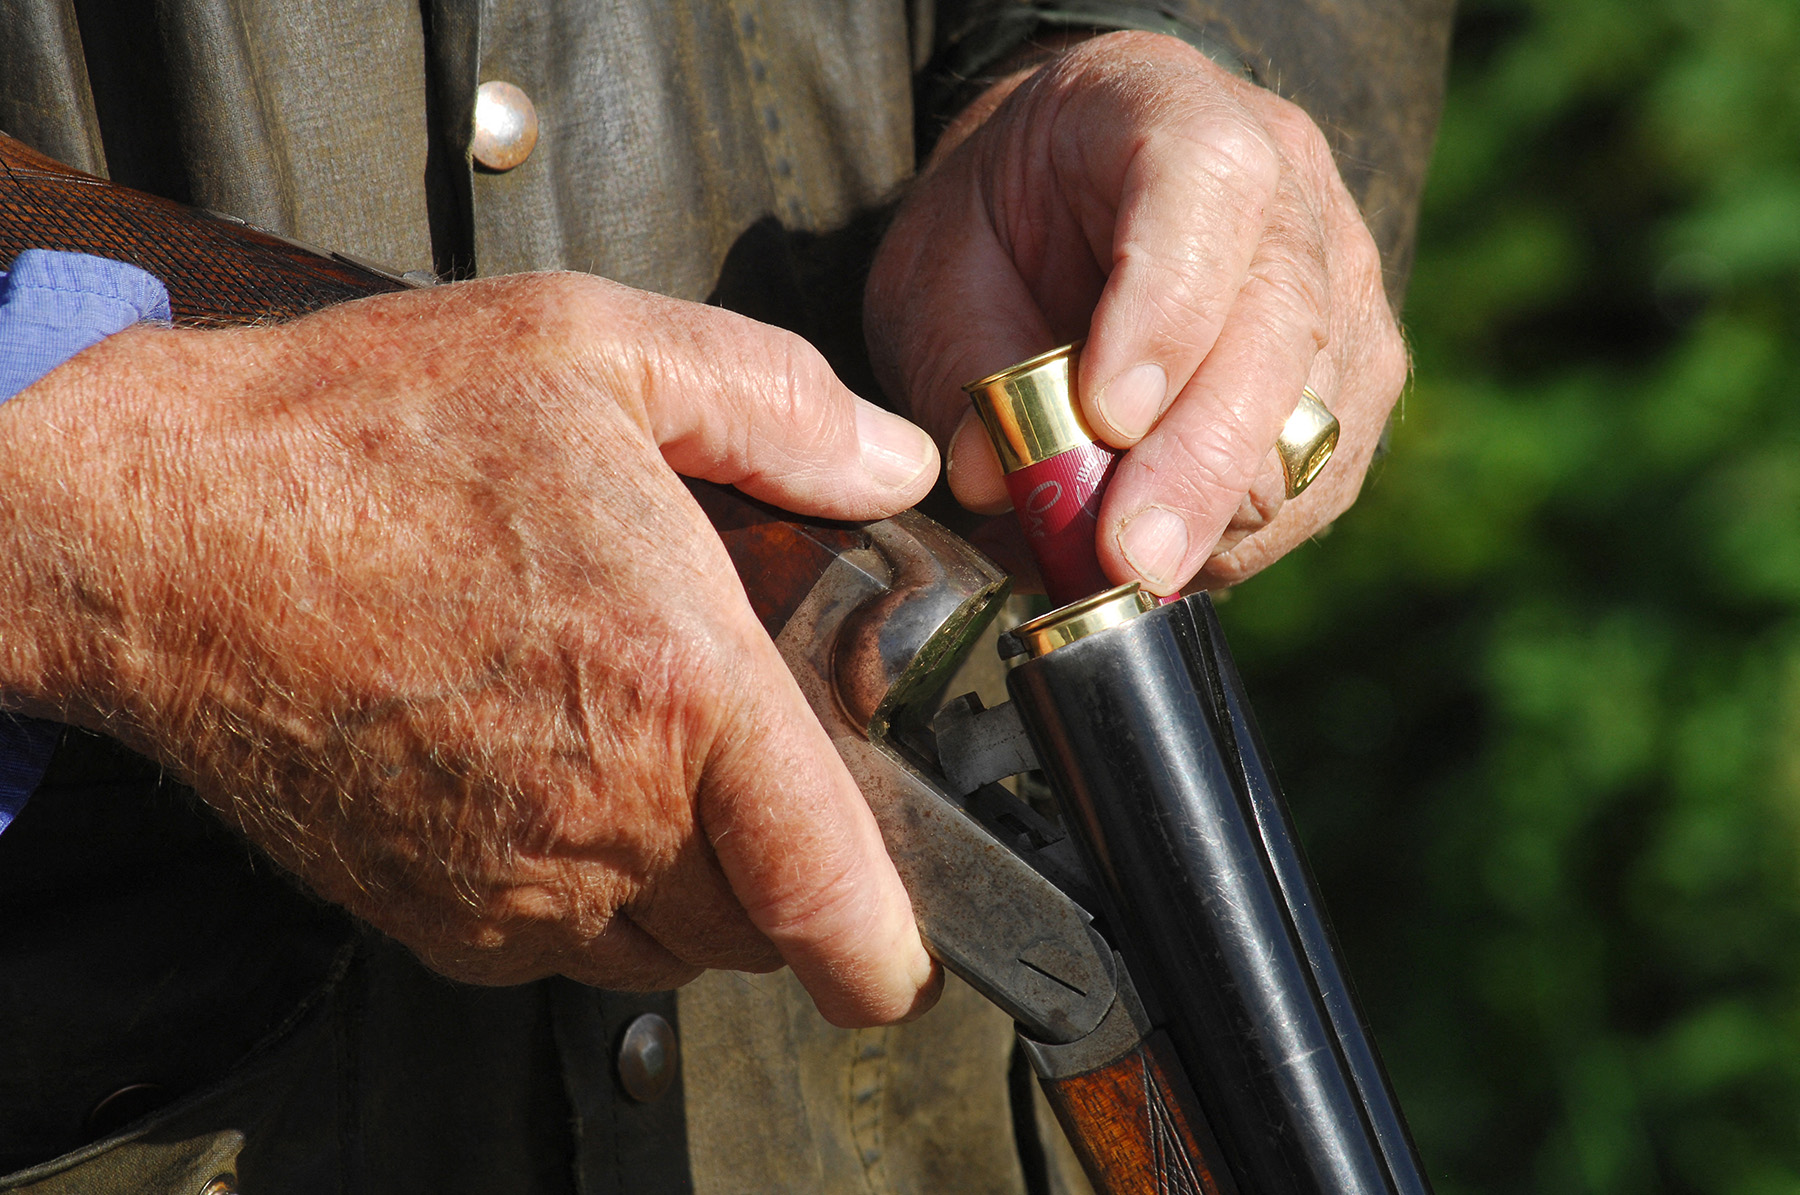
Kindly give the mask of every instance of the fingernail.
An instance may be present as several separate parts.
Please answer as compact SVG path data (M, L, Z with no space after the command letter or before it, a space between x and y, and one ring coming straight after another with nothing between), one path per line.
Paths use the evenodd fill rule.
M950 440L945 471L952 493L967 509L984 514L996 514L1011 509L1010 497L1005 488L1004 476L993 448L978 418L971 412L966 414Z
M901 1017L901 1023L913 1021L927 1012L937 1003L942 993L943 983L943 969L935 965L928 954L921 948L918 960L912 969L916 987L911 1006Z
M1167 394L1168 383L1164 369L1156 363L1143 363L1121 374L1103 389L1097 401L1103 419L1120 435L1135 440L1147 434L1161 410Z
M965 415L952 435L946 449L943 465L945 477L953 480L957 475L956 464L958 457L959 442L972 417L972 413Z
M919 947L909 966L909 978L917 991L925 991L934 981L935 964L921 942Z
M860 399L856 408L856 421L863 465L879 483L890 488L901 488L916 480L935 460L935 448L927 434L911 422Z
M1127 560L1150 587L1171 587L1181 579L1176 575L1187 557L1189 539L1186 521L1176 513L1160 506L1150 506L1131 518L1120 534L1120 547Z

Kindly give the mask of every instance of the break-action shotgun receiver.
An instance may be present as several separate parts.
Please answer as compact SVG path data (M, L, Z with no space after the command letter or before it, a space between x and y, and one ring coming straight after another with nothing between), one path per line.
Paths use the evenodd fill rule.
M967 543L915 512L863 526L802 520L708 483L690 483L745 581L749 599L871 806L934 956L1013 1017L1042 1084L1098 1192L1261 1195L1421 1195L1429 1189L1326 928L1220 626L1204 596L1159 605L1125 587L1054 612L1007 637L1025 659L1009 673L1010 702L990 711L968 696L939 706L944 684L1005 597L1008 579ZM27 247L79 251L135 262L165 281L177 324L211 327L294 318L325 306L421 283L71 170L0 134L0 267ZM1037 767L1049 777L1062 816L1047 820L996 782Z

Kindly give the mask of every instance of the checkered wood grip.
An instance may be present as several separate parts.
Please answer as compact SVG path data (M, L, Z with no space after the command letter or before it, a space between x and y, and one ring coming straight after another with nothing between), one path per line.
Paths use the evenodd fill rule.
M403 279L339 255L321 253L239 221L126 188L67 167L0 133L0 270L25 249L34 248L80 252L130 262L156 275L168 289L175 323L196 326L232 325L293 319L332 304L407 287Z

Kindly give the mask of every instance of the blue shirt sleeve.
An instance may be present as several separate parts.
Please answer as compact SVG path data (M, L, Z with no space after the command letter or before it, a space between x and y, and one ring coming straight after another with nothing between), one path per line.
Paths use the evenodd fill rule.
M145 320L168 321L172 314L166 288L153 275L126 263L81 254L28 250L18 255L8 272L0 275L0 403L11 398L73 356L110 335ZM6 829L40 783L63 729L59 724L0 712L0 832Z

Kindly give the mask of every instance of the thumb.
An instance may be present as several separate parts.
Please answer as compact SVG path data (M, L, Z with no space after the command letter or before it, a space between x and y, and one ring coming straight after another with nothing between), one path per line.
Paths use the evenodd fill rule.
M921 428L855 395L838 380L822 356L798 335L717 308L669 300L653 315L649 336L635 339L643 364L642 396L650 429L669 466L682 475L732 485L750 495L795 512L828 518L865 519L884 517L914 505L927 494L937 474L938 449Z

